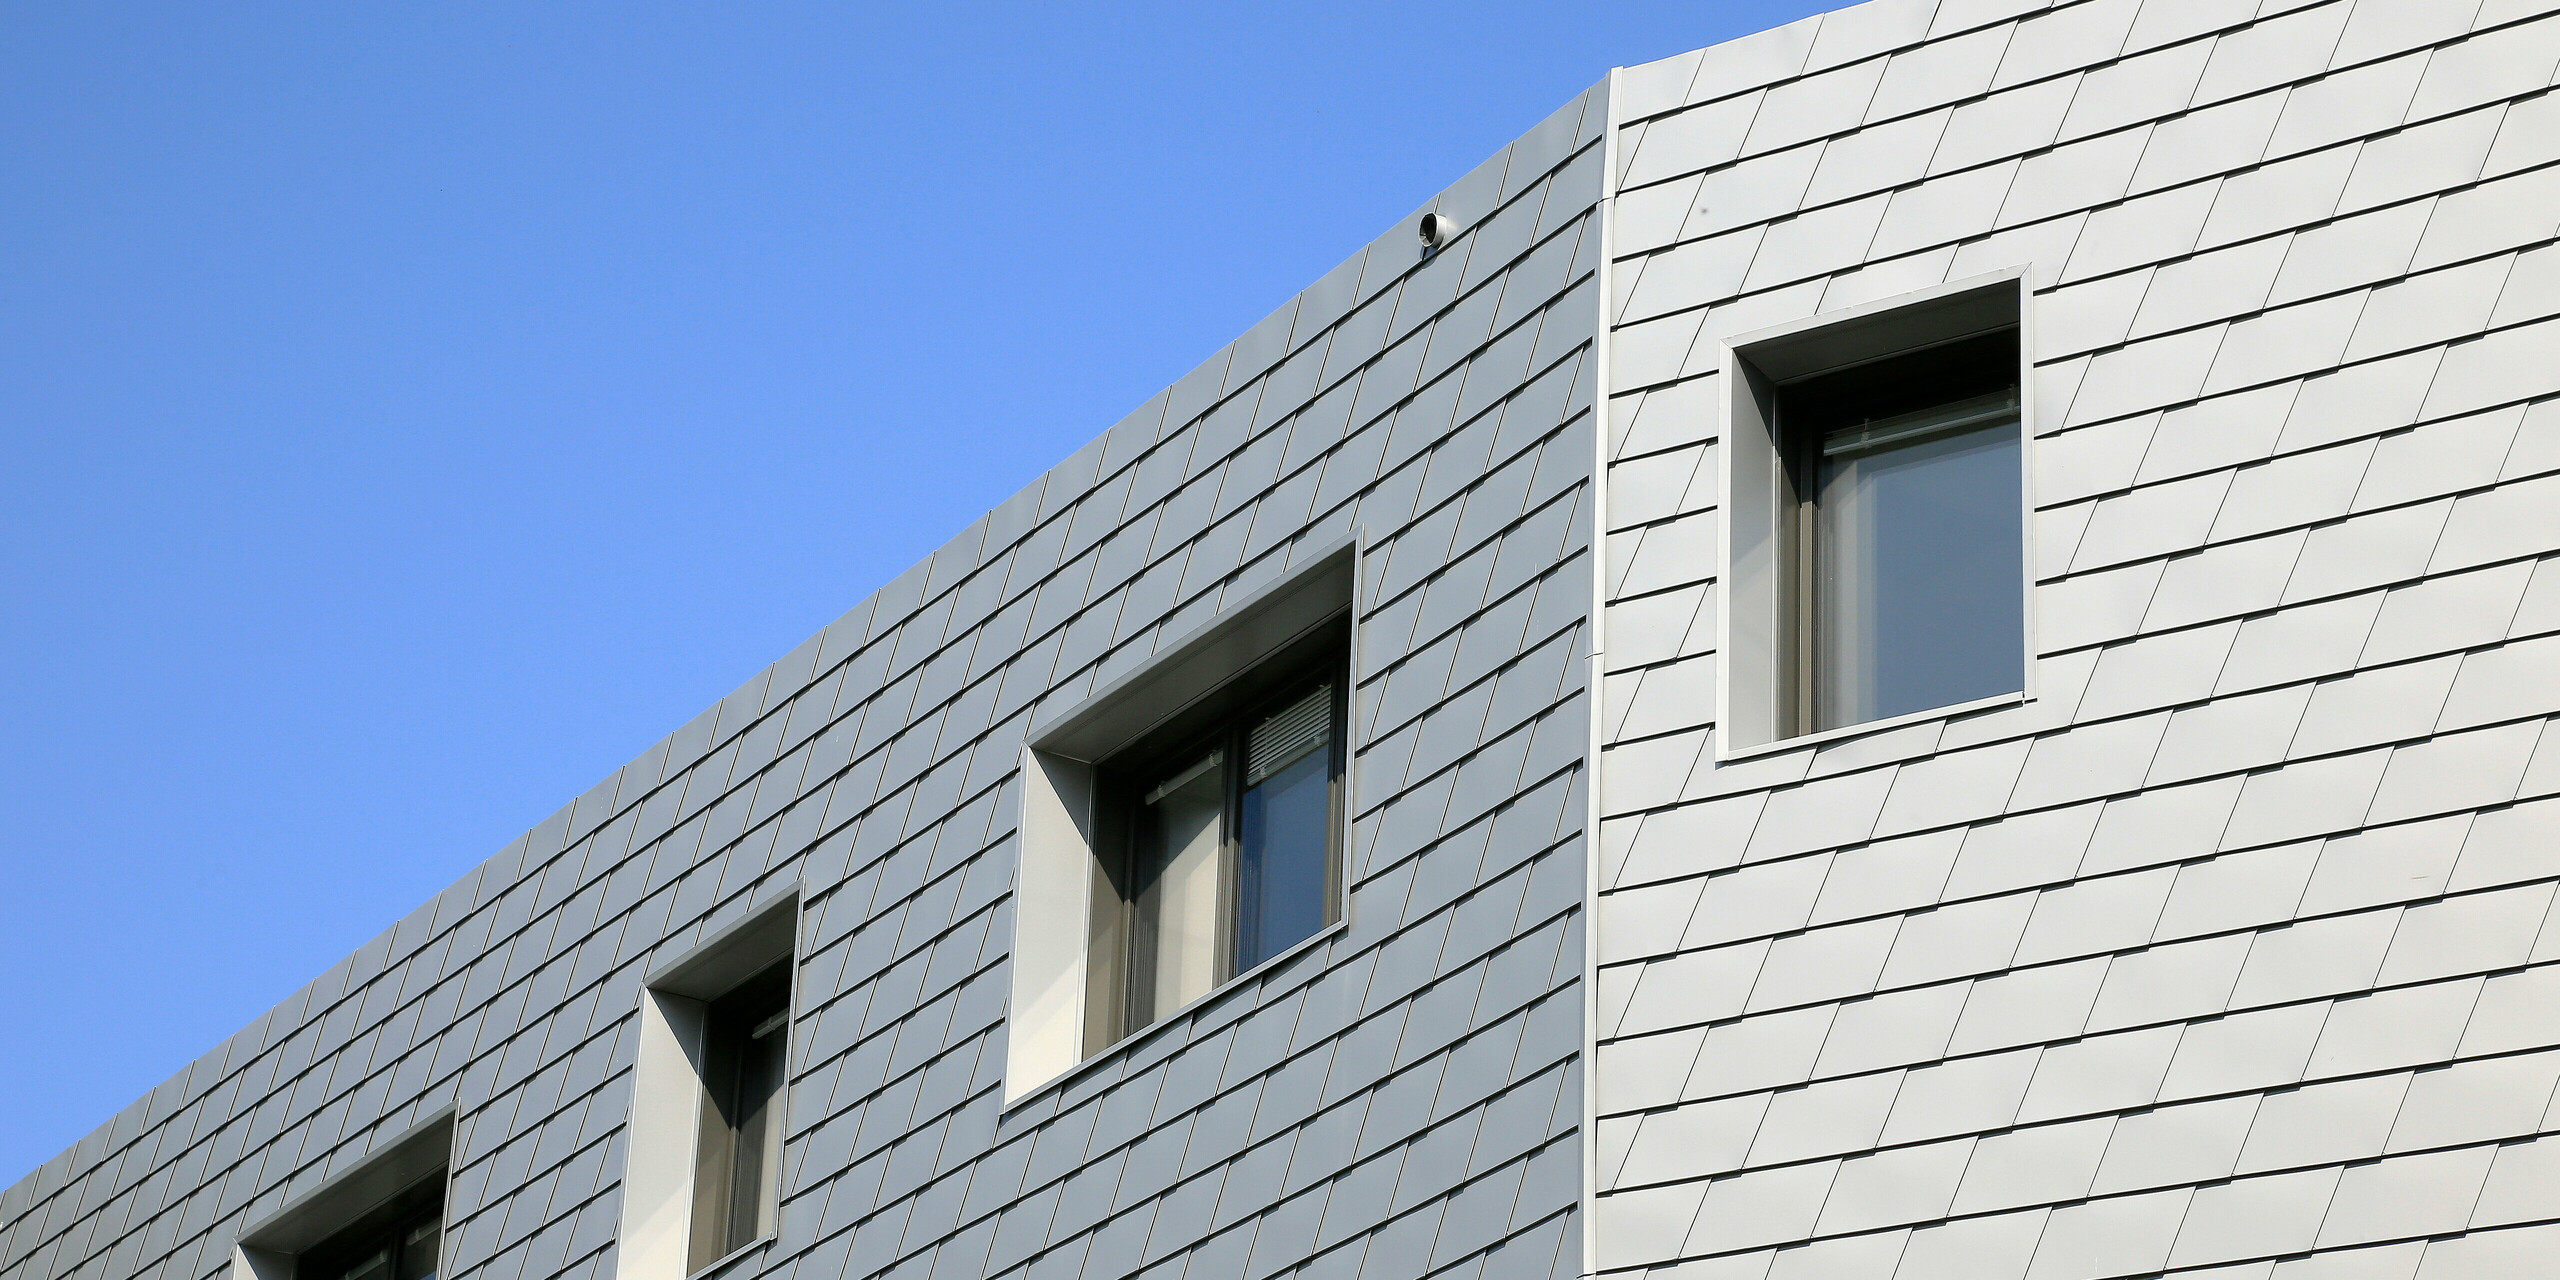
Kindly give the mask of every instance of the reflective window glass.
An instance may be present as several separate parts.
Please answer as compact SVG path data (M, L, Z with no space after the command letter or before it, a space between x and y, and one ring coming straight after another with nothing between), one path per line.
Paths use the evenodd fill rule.
M1252 729L1242 798L1234 965L1237 971L1248 969L1320 930L1327 921L1327 857L1331 817L1330 753L1333 691L1327 684Z
M1155 1023L1322 931L1338 917L1343 705L1339 653L1319 663L1301 662L1288 674L1225 694L1100 766L1106 783L1101 823L1126 852L1102 858L1092 928L1091 1040L1098 1046Z
M698 1270L722 1257L774 1233L789 1022L791 963L786 957L707 1004L702 1071L704 1093L696 1145L695 1200L687 1271Z
M1799 732L1834 729L2016 691L2024 685L2022 445L2014 329L1826 374L1782 391L1781 423L1789 438L1793 486L1802 509L1795 525Z

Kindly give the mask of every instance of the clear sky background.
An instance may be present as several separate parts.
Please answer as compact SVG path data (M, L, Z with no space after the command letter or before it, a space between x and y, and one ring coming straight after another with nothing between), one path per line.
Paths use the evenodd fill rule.
M7 5L0 18L0 974L0 1183L15 1181L847 609L1606 73L1829 8L1820 1L1014 6L947 0L928 5Z

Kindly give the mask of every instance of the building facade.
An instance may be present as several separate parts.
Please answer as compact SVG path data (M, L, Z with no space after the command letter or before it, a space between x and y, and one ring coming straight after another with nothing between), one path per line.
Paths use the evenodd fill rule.
M2560 922L2560 734L2560 380L2560 4L2529 0L1883 0L1609 76L939 551L0 1198L0 1280L951 1280L1626 1277L2357 1280L2560 1275Z

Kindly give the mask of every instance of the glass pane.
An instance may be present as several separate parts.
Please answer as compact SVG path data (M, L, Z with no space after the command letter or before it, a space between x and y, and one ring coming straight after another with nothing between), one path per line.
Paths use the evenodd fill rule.
M1823 457L1816 496L1814 713L1817 730L1856 724L2021 689L2023 652L2020 442L2014 417L1990 426L1933 435L1913 423L1867 437L1881 443Z
M391 1252L386 1248L370 1252L340 1273L339 1280L390 1280Z
M784 1083L787 1010L778 1012L759 1025L741 1049L733 1191L729 1221L728 1249L737 1249L774 1232L775 1205L769 1191L780 1153L778 1100Z
M700 1269L773 1231L771 1196L779 1114L782 1109L783 1069L791 993L792 964L786 960L774 963L711 1003L706 1013L701 1073L703 1092L696 1148L693 1216L688 1241L688 1272Z
M412 1224L406 1231L401 1244L399 1280L433 1280L438 1270L441 1223L440 1214Z
M1235 967L1240 972L1315 934L1328 922L1327 875L1330 826L1332 692L1328 685L1253 728L1249 746L1249 762L1241 813Z
M1139 927L1145 934L1146 984L1135 1013L1143 1026L1206 994L1219 981L1220 849L1222 833L1224 775L1221 756L1213 754L1174 775L1150 793L1144 804L1151 846L1139 874Z

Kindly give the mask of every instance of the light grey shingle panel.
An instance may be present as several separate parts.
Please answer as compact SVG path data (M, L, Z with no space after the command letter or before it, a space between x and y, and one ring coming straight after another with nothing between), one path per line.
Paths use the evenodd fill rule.
M1883 798L1718 765L1691 723L1643 705L1676 669L1711 593L1614 590L1603 793L1612 798L1599 907L1607 1001L1596 1070L1603 1107L1662 1096L1691 1043L1677 1010L1711 1021L1681 1096L1724 1097L1646 1116L1601 1171L1604 1237L1615 1178L1696 1219L1676 1254L1603 1238L1606 1266L1689 1257L1705 1273L2090 1274L2221 1263L2360 1241L2320 1234L2342 1161L2374 1156L2399 1107L2363 1096L2455 1055L2478 1004L2484 1045L2549 1044L2529 1003L2535 957L2551 876L2498 806L2550 786L2529 775L2550 707L2535 637L2560 617L2527 604L2533 560L2560 546L2507 416L2558 388L2520 356L2555 303L2532 252L2552 228L2498 188L2543 183L2551 67L2538 11L2458 5L2092 0L2068 5L1938 4L1926 40L1887 59L1865 128L1832 137L1807 186L1777 172L1784 146L1822 126L1783 109L1738 146L1706 104L1738 116L1751 90L1783 106L1863 69L1854 57L1814 56L1819 77L1690 90L1690 110L1631 126L1623 142L1645 184L1619 201L1618 456L1610 528L1668 517L1670 450L1715 434L1712 395L1666 400L1661 384L1709 370L1714 337L1797 315L1989 268L2023 265L2036 288L2037 399L2049 437L2037 451L2040 646L2077 659L2060 707L1879 735L1826 752L1885 785ZM2120 1135L2099 1201L1939 1224L1924 1203L1905 1242L1885 1211L1841 1210L1779 1248L1713 1220L1718 1188L1751 1186L1761 1152L1734 1155L1674 1117L1756 1114L1797 1069L1752 1074L1715 1046L1743 1043L1759 1018L1727 1022L1744 963L1793 1023L1826 1023L1804 1099L1877 1069L1905 1068L1882 1143L1957 1139L2051 1116L1989 1143L2088 1125ZM2305 1171L2226 1183L2262 1101L2307 1079L2331 1122L2303 1127L2356 1146ZM1817 907L1751 933L1718 930L1714 868L1808 869L1829 855ZM1863 941L1898 917L1888 961L1869 977ZM1700 1135L1689 1183L1659 1133ZM1856 11L1859 30L1918 20L1883 4ZM1754 175L1773 208L1715 198ZM2488 1127L2532 1132L2521 1100ZM1814 303L1791 292L1811 272L1832 276ZM1929 135L1927 169L1894 141ZM2475 892L2452 886L2476 846ZM1943 844L1865 843L1911 830ZM1731 212L1697 226L1696 202Z

